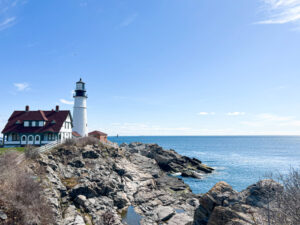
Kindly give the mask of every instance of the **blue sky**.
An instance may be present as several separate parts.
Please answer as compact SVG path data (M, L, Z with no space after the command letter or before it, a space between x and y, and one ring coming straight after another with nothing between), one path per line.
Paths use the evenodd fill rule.
M137 0L42 0L0 0L0 91L2 106L0 112L0 129L2 129L13 110L23 109L27 103L33 109L53 109L57 103L64 109L72 109L72 91L77 80L81 77L86 81L88 90L88 122L90 130L99 129L111 135L119 134L124 135L262 135L266 134L293 135L300 134L300 63L300 0L153 0L149 1Z

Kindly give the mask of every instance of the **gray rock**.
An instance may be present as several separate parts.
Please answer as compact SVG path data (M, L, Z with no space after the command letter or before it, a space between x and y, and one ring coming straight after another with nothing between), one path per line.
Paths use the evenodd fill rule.
M276 195L276 191L279 194L282 190L282 186L278 183L272 180L264 180L250 186L245 190L239 193L233 190L231 186L224 182L219 182L208 192L201 197L200 198L200 206L195 210L193 225L242 225L257 224L252 218L264 218L266 215L262 213L261 208L265 207L267 203L273 201ZM267 221L266 218L260 221ZM265 223L259 223L263 225Z
M172 217L168 222L167 220L167 225L192 225L193 221L193 217L186 215L188 214L183 213L181 214L177 214Z
M0 210L0 219L3 220L7 220L8 218L6 214L5 212L4 214L4 212Z
M125 193L118 192L116 195L115 197L114 195L114 201L115 207L116 205L118 209L122 209L129 205L129 200L127 198Z
M268 179L269 180L264 180L257 182L257 183L250 186L240 194L240 197L244 200L246 204L253 206L262 207L266 206L266 204L273 200L272 196L275 196L275 193L278 193L282 191L283 187L282 185L272 180Z
M88 150L90 151L86 151L82 153L82 157L84 158L95 159L99 158L99 154L96 152L92 150Z
M83 168L85 165L86 164L82 161L78 159L73 161L67 164L71 165L70 166L78 168Z
M72 205L68 207L65 212L65 216L63 220L63 225L85 225L84 219L83 218L77 211L75 206L73 205Z
M86 197L87 198L92 198L97 196L97 194L96 190L93 189L95 188L88 186L85 185L87 184L80 184L78 185L77 185L71 190L69 194L72 199L76 199L77 196L82 195Z
M166 221L170 219L174 214L175 216L175 211L172 207L166 206L160 206L156 209L156 214L159 222L160 221Z

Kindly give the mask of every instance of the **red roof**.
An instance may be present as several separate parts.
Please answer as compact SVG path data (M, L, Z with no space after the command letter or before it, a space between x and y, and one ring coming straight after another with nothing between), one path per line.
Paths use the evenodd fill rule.
M81 137L81 135L75 131L73 131L72 134L74 137Z
M91 136L89 135L94 135L107 136L107 134L100 131L94 131L92 132L91 132L87 135Z
M66 110L57 111L51 110L53 111L43 111L39 110L37 111L14 111L10 118L9 118L8 122L2 132L3 133L8 133L12 132L21 133L34 133L53 132L58 133L63 125L69 114L71 118L72 119L70 111ZM24 127L24 121L44 121L46 122L45 126L41 127ZM56 124L51 122L55 120ZM16 122L19 121L19 123Z

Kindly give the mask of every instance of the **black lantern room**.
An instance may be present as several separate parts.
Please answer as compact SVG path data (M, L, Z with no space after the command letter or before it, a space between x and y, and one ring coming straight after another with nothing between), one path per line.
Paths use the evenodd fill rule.
M76 88L74 97L87 97L86 93L85 84L80 77L80 82L79 80L76 84Z

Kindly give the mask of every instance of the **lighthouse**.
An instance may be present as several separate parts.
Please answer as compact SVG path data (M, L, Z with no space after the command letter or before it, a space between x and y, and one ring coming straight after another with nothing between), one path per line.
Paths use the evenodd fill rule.
M74 100L73 119L73 131L77 132L79 134L83 137L88 136L87 119L87 98L85 84L80 77L80 82L79 80L76 84L76 88L74 96L75 102Z

